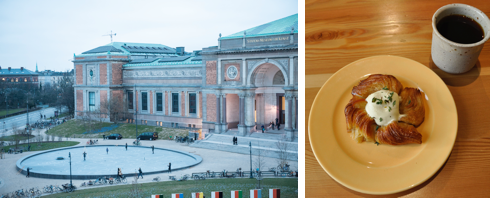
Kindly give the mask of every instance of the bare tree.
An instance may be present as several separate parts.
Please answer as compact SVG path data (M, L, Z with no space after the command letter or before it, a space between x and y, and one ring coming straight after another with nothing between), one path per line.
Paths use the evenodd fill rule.
M291 150L290 145L286 139L285 137L276 142L276 147L278 150L278 152L277 152L279 156L278 161L277 161L280 167L284 167L287 163L288 164L291 154L289 151Z
M21 140L22 134L23 136L23 131L19 129L18 130L17 123L12 123L12 127L14 143L15 145L15 149L17 149L19 144Z
M267 153L267 151L261 149L257 149L257 155L255 155L253 162L255 168L259 168L260 171L262 171L266 164L266 161L264 157ZM260 147L260 143L258 143L258 147Z
M70 115L73 115L75 110L74 97L74 86L73 88L74 83L73 74L68 71L64 73L63 77L60 78L56 84L56 88L58 93L58 104L67 107Z
M133 180L131 188L130 190L129 197L133 197L137 198L142 197L142 193L143 193L141 188L141 184L138 184L137 180L138 181L137 173L135 170L134 181Z

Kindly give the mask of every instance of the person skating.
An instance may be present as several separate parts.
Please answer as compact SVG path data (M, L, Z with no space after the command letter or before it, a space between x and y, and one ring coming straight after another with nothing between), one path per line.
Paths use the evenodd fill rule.
M127 142L125 146L127 152L127 146L128 148Z
M139 170L138 178L141 176L143 180L143 174L141 168L139 168L138 172Z
M168 168L169 173L171 173L171 163L169 163Z
M109 150L107 146L106 151L108 155L108 153Z
M84 151L83 155L84 159L84 162L85 160L87 153Z
M152 154L154 154L154 146L152 144Z

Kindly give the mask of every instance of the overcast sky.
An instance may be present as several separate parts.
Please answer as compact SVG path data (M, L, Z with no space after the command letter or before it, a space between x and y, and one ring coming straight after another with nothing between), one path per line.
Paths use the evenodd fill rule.
M184 46L186 51L200 50L204 47L216 46L219 33L225 36L288 16L298 13L298 0L267 0L213 1L209 0L173 1L162 0L158 1L139 0L129 1L124 0L104 1L50 1L0 0L0 67L5 68L9 67L16 68L23 67L33 71L37 62L40 70L49 69L59 71L73 70L72 58L74 53L79 54L85 51L110 43L110 36L102 36L108 34L112 31L118 35L112 38L114 42L130 42L163 44L174 48Z

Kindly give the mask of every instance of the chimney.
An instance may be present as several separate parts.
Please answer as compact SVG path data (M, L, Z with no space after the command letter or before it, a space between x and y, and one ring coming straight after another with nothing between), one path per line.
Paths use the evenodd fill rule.
M183 56L185 53L184 47L177 47L176 49L176 53L181 56Z
M8 67L9 72L11 69L11 67Z
M23 69L25 68L21 67L21 71L23 71Z

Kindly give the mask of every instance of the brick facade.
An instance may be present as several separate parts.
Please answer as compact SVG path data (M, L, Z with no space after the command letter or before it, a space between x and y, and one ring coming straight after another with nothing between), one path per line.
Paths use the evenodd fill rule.
M126 56L112 56L112 58L129 58Z
M114 85L118 85L122 84L122 67L123 63L112 63L112 84Z
M97 56L97 58L107 58L107 56Z
M207 61L206 64L206 84L211 85L217 84L217 69L216 67L217 61Z
M206 117L207 121L212 122L216 122L216 114L217 98L215 94L207 94L207 99L206 103L207 107L207 113Z
M76 107L76 111L83 111L83 90L76 90L76 98L77 102ZM83 113L78 113L79 116L83 115L81 114Z
M225 81L240 81L241 72L240 65L239 63L230 63L225 65L225 76L224 74L225 78ZM229 78L227 74L228 68L231 66L235 66L237 69L237 74L236 78L232 79Z
M76 72L76 84L83 84L83 65L77 65L75 66Z
M99 66L99 70L100 76L99 74L100 84L102 85L106 85L107 83L107 65L105 62L104 64L100 64Z
M74 58L77 60L86 59L83 57L76 57L78 58Z
M108 113L109 103L108 105L107 95L107 91L105 90L101 90L100 93L100 111L103 113ZM106 117L105 115L101 115L102 117Z
M153 95L151 90L149 93L150 107L150 114L153 114Z

